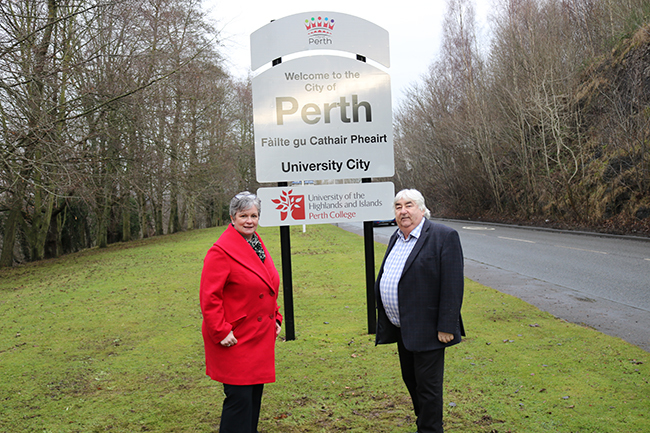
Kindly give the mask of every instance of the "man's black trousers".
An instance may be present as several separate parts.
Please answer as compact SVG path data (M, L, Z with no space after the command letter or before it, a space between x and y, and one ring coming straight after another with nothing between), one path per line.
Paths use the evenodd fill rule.
M418 433L443 433L443 388L445 348L430 351L420 352L409 351L404 346L400 335L398 342L398 351L402 376L413 402L414 410L417 419Z

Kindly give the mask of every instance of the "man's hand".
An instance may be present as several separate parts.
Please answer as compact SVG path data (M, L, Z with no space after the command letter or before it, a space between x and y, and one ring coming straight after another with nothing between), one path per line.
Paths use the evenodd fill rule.
M442 332L438 332L438 338L440 342L445 343L445 344L450 342L454 339L454 335L449 333Z

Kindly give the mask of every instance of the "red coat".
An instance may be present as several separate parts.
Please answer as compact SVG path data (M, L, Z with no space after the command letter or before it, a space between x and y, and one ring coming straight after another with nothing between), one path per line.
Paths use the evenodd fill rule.
M271 258L262 242L266 257L264 264L239 232L230 224L227 229L210 249L205 257L200 286L200 301L203 318L202 330L205 348L206 364L206 374L216 381L232 385L248 385L275 382L275 359L276 321L281 322L277 301L279 285L279 275ZM220 343L232 330L238 342L234 346L224 347Z

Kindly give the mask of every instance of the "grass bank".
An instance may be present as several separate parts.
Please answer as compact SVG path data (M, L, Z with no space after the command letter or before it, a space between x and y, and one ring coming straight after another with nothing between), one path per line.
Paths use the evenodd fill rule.
M224 228L195 231L118 245L0 271L0 432L217 432L222 394L220 385L205 377L197 291L204 254ZM469 338L447 351L446 396L446 429L450 432L587 432L650 432L649 354L621 340L555 318L515 298L467 280L463 312ZM412 432L415 428L410 403L400 377L395 346L374 346L373 337L367 335L362 238L329 225L292 228L296 340L277 342L277 382L266 386L260 432ZM279 268L280 260L278 229L260 230ZM377 267L386 247L376 243Z

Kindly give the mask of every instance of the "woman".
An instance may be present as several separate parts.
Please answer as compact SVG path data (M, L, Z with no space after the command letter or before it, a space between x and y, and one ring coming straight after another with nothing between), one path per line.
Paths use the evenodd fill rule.
M223 405L220 428L220 433L256 433L264 384L275 382L275 340L280 332L281 317L277 302L279 283L279 275L267 250L256 232L260 211L260 199L246 191L235 196L230 202L230 213L231 223L205 256L200 287L200 301L203 317L202 329L206 360L206 375L224 384L225 399Z

